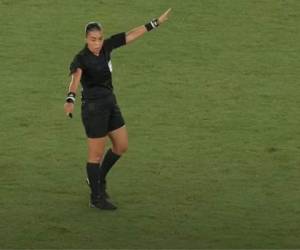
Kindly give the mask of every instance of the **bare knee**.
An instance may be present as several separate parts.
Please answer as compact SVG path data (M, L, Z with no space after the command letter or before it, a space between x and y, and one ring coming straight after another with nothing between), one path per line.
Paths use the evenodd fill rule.
M103 155L103 153L101 152L89 152L88 157L88 162L95 163L100 163L102 159Z
M102 159L104 152L105 143L106 141L106 137L102 137L104 138L99 138L91 139L93 138L88 138L88 161L92 163L99 163L103 160Z
M113 152L118 155L121 155L127 152L128 150L128 143L121 143L123 144L114 145L112 149Z

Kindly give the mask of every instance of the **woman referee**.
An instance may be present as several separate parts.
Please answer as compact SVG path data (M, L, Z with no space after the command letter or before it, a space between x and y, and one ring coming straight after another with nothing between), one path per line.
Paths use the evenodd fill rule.
M106 191L106 176L111 168L128 148L128 137L125 123L113 92L112 75L111 52L117 48L132 42L146 33L146 32L156 28L167 20L171 9L169 9L157 19L155 19L126 33L118 33L105 40L102 26L96 22L91 22L87 24L85 29L86 39L86 45L74 58L70 66L70 73L72 77L64 106L65 113L69 116L72 117L77 89L81 81L82 95L81 116L87 137L88 151L88 157L86 167L89 185L91 190L90 201L90 207L94 207L107 210L113 210L117 208L108 199L109 197ZM107 135L112 143L112 148L107 151L104 156L104 152Z

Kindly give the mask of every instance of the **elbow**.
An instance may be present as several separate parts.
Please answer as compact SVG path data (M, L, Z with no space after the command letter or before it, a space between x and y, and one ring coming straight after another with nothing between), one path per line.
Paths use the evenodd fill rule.
M126 33L126 44L128 44L132 42L136 39L136 35L134 31L130 31Z
M132 42L133 40L131 35L126 35L126 44L128 44Z

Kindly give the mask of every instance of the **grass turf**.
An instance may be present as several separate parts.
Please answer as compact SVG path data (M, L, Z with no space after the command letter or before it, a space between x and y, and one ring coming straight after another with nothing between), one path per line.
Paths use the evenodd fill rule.
M300 248L300 210L299 165L300 161L299 74L299 26L300 2L296 0L220 0L182 1L177 0L151 1L100 0L96 1L60 0L0 0L0 61L2 82L0 148L1 182L0 197L0 248L235 248ZM64 117L62 106L69 79L68 66L74 55L83 45L83 27L89 20L101 20L107 36L143 24L169 7L174 9L169 22L133 44L114 52L113 57L115 91L127 123L131 148L110 173L110 192L120 209L112 213L88 209L88 190L84 183L86 154L85 138L80 120L79 101L73 121Z

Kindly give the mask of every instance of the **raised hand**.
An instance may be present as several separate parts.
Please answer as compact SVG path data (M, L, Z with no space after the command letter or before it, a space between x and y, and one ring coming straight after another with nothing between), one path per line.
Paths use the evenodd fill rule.
M168 20L169 14L170 13L172 9L170 7L168 10L161 15L158 19L158 23L161 24Z

